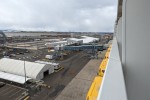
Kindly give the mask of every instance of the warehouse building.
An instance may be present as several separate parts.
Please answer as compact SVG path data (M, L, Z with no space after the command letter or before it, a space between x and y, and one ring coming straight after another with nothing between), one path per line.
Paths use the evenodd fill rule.
M43 64L34 62L30 62L26 61L25 62L20 60L16 60L7 58L4 58L0 59L0 78L7 80L12 81L19 83L25 83L25 72L26 72L27 81L29 79L35 79L40 80L44 78L45 76L54 72L54 67L49 64ZM24 66L25 65L25 69L24 71ZM13 77L13 81L12 79Z
M81 38L80 39L76 38L67 38L67 40L65 41L54 42L46 43L45 46L49 48L54 48L56 50L63 50L64 48L64 46L76 44L83 44L90 43L94 42L99 41L99 38L90 37L86 36L81 36Z
M67 41L62 41L56 42L46 43L45 46L49 48L54 48L56 50L63 50L64 46L68 45L77 44L82 44L84 42L80 40L79 41L71 40L68 39Z
M80 41L82 41L83 45L85 43L89 43L99 41L99 38L97 38L86 36L81 36L81 38L80 39L76 38L69 38L69 40Z

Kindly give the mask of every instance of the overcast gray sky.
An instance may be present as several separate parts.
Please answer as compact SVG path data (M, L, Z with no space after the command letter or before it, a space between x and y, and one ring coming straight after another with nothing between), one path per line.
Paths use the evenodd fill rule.
M6 29L23 30L29 30L56 31L90 31L94 32L98 31L102 32L103 31L113 31L114 24L116 17L117 0L0 0L0 30Z

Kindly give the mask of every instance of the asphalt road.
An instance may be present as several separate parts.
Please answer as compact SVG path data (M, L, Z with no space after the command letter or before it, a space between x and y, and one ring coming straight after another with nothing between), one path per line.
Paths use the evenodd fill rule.
M50 85L51 87L50 89L44 88L42 88L41 92L38 93L31 97L31 100L54 100L57 96L67 85L79 72L88 62L90 59L86 56L88 55L82 52L78 52L80 53L77 53L73 56L68 59L65 60L60 62L61 66L62 66L65 68L59 72L55 73L54 73L51 75L49 75L42 80L44 80L46 84Z

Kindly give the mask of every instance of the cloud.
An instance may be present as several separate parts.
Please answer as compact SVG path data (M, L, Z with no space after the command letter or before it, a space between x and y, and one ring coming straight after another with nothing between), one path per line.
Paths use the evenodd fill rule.
M117 0L0 0L0 15L1 13L0 20L0 29L5 29L26 30L37 30L56 31L106 31L113 31L113 28L116 16L116 10Z

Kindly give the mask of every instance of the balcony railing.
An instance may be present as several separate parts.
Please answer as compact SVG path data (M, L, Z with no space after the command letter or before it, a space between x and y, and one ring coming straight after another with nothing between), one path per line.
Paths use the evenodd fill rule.
M124 78L122 66L119 55L118 46L116 38L114 38L113 41L112 48L111 50L109 59L106 69L103 80L101 86L100 90L99 91L97 100L127 100L127 96L126 91Z

